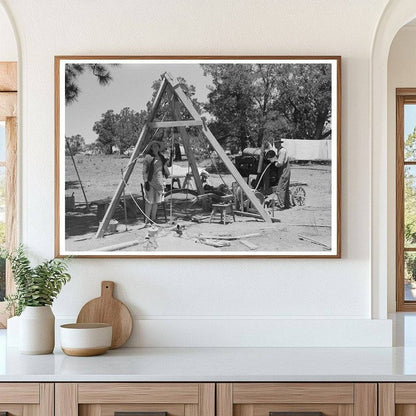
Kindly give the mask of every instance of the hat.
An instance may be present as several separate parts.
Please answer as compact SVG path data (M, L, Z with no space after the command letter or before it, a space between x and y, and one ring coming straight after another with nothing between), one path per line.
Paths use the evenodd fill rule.
M268 150L265 155L266 159L270 159L276 157L276 152L273 150Z
M151 150L153 145L156 144L160 147L159 148L158 152L161 151L162 147L162 142L155 140L153 140L149 142L144 151L144 153L149 153Z
M206 170L202 170L200 173L200 175L210 176L208 172Z
M151 141L150 141L147 147L150 149L154 144L157 144L159 147L160 148L162 147L162 143L161 141L153 140Z

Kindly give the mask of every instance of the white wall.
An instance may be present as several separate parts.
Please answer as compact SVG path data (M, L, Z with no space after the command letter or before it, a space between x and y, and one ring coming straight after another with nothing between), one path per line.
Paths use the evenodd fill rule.
M12 29L11 22L4 8L0 6L0 61L18 61L18 54L15 36Z
M409 25L402 28L396 35L391 45L388 63L388 156L387 164L388 176L388 210L389 214L388 231L388 254L388 304L389 312L395 312L396 278L396 266L395 261L396 239L395 235L396 229L395 224L396 220L395 209L395 196L396 188L395 184L396 154L396 88L416 87L416 25L411 26Z
M369 68L372 37L386 1L362 0L296 0L255 1L249 0L174 1L128 0L119 3L108 0L39 0L33 3L22 0L0 0L9 7L21 39L22 58L21 87L22 95L21 118L22 162L21 167L22 240L37 257L53 257L54 122L53 55L226 54L309 55L341 55L343 59L342 194L342 236L343 258L339 260L294 260L286 259L264 260L104 260L73 259L71 269L73 279L56 302L54 309L59 318L72 320L86 300L98 295L100 280L113 279L118 285L117 296L127 304L138 321L132 345L347 345L389 345L392 329L387 321L371 321L370 200L370 89Z

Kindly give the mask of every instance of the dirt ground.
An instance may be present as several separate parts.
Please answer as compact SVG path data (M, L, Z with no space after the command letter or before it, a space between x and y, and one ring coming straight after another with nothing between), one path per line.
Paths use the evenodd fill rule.
M246 252L256 253L261 252L322 252L329 251L331 247L331 166L316 164L291 164L291 186L303 186L306 192L305 205L274 212L274 218L279 221L269 224L255 218L236 216L236 222L228 215L227 225L221 224L217 215L209 222L209 211L204 210L201 203L194 200L192 195L179 194L166 198L165 207L168 221L165 221L163 207L160 206L158 216L161 225L154 230L143 227L143 217L139 209L131 200L131 195L137 196L139 205L143 209L140 185L142 181L141 163L137 163L126 189L126 195L129 217L126 224L124 210L120 207L114 216L118 223L116 232L106 234L103 239L94 239L99 223L96 201L112 198L121 178L122 171L128 164L128 158L116 156L96 156L76 155L75 160L89 204L92 204L89 213L85 212L85 200L71 159L66 157L65 195L74 197L75 207L67 208L65 218L66 239L65 248L68 252L110 251L130 254L147 251L152 252ZM220 175L212 173L210 177L212 184L216 186L224 182L230 186L234 179L230 174ZM211 164L210 160L199 162L199 167L205 167ZM174 163L182 167L187 167L187 161ZM195 217L199 219L200 223L190 220ZM179 223L181 231L177 232L176 227ZM172 209L173 219L169 217Z

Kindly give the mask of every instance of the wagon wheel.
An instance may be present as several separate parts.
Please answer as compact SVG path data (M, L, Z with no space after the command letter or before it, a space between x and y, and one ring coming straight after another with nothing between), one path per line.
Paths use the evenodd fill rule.
M290 190L291 195L291 199L294 205L301 206L305 205L306 196L306 192L304 188L301 186L297 186Z

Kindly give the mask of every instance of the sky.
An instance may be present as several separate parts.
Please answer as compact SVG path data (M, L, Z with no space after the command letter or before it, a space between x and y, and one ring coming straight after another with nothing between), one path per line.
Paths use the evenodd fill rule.
M82 135L87 143L95 142L97 135L92 129L94 123L100 119L102 114L111 109L118 113L123 107L129 107L136 111L145 110L147 101L151 101L153 91L151 87L153 81L160 79L161 74L168 71L174 78L181 76L191 85L196 87L196 98L200 101L207 101L208 90L207 85L211 84L212 78L204 76L200 65L192 63L168 64L160 64L142 63L138 64L128 63L123 63L118 66L110 67L111 74L113 79L107 86L99 86L96 78L90 72L86 72L78 78L78 84L81 91L78 100L66 106L65 117L65 136L72 136L78 134Z

